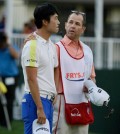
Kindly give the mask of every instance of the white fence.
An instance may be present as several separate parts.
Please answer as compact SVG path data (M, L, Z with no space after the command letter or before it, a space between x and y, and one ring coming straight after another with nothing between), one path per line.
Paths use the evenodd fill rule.
M99 45L95 38L82 38L80 39L84 42L88 45L89 45L93 52L94 58L94 62L96 69L120 69L120 39L110 38L103 38L101 41L100 46L97 45ZM100 64L97 64L98 63Z
M120 39L110 38L103 38L100 43L95 40L97 39L90 37L81 37L81 40L88 45L92 49L94 57L94 62L96 70L97 69L120 69ZM21 50L25 37L25 35L21 34L13 34L12 37L12 43L18 45L18 46ZM52 37L51 35L51 40L55 43L59 41L62 37L60 36L53 35Z

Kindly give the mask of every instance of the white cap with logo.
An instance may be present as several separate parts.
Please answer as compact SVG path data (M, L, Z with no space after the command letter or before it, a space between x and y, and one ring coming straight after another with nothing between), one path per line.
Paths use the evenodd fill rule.
M46 119L46 123L45 124L41 124L37 123L37 119L36 118L33 122L32 127L32 134L50 134L50 128L48 119Z

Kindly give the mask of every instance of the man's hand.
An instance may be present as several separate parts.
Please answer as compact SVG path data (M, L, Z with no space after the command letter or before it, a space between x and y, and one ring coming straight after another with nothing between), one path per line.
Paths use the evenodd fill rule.
M84 85L83 92L88 93L88 90Z
M44 113L43 108L39 108L38 110L37 108L37 115L38 119L37 123L44 124L46 123L46 117Z
M35 33L31 33L31 35L30 33L24 41L24 46L26 42L32 40L36 40L36 38L34 34Z

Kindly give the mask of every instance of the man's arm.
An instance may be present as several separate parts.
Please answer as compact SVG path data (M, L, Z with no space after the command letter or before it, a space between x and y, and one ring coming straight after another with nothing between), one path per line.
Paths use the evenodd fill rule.
M57 90L58 90L59 82L60 74L59 61L59 50L57 45L55 45L56 49L56 53L57 51L56 56L57 60L56 58L57 64L58 66L54 68L54 78L56 89ZM57 95L54 100L53 105L56 103Z
M56 91L58 89L59 77L59 68L58 67L54 69L54 82L55 80ZM53 102L53 106L55 104L57 100L57 96L55 96L55 98Z
M95 76L96 77L94 65L92 67L92 72L90 77L93 81L95 84L96 82Z
M54 70L54 76L56 88L58 89L58 85L60 76L59 72L60 74L60 51L58 46L56 45L55 44L57 54L56 57L57 57L58 65Z
M42 104L40 97L38 84L37 79L37 68L35 67L26 67L27 78L30 90L34 101L36 105L37 109L38 123L43 124L45 124L46 120L46 116L45 116Z
M10 44L8 47L11 55L13 58L18 59L20 55Z
M58 67L54 69L54 77L56 88L57 89L58 88L59 78L59 67Z

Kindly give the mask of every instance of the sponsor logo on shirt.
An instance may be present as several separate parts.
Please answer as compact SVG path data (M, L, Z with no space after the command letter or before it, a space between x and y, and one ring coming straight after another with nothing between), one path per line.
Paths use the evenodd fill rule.
M33 59L28 59L27 62L33 62L37 63L37 60Z
M84 73L76 72L78 73L66 73L66 76L65 76L67 80L72 81L83 81L84 79Z

